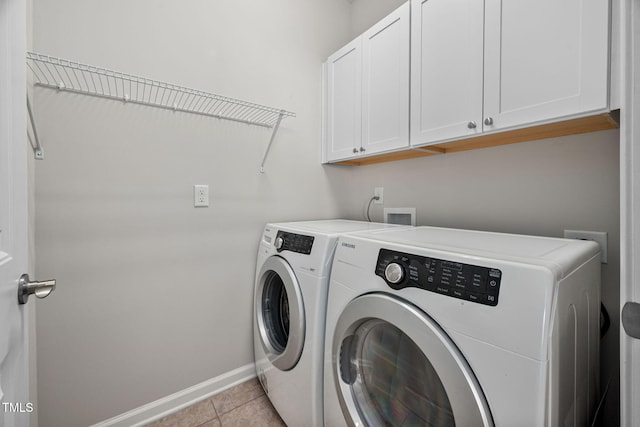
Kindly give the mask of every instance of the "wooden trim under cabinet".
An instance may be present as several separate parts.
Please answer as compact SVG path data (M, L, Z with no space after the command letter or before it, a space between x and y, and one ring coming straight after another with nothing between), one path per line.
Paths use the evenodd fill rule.
M336 164L354 165L358 166L427 156L496 146L528 141L585 133L617 128L619 127L618 117L619 111L612 112L539 125L518 129L492 133L423 147L412 147L404 150L385 153L341 161Z
M359 166L377 163L408 159L433 155L434 154L440 154L435 152L419 149L407 148L400 151L395 151L364 157L360 157L337 162L335 163L339 164Z

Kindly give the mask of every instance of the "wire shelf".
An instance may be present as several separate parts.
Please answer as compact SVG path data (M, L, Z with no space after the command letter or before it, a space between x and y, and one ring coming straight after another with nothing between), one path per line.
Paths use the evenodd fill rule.
M272 132L260 166L260 172L265 172L264 166L270 149L283 118L288 117L295 117L295 113L202 91L84 64L39 53L27 52L27 67L32 73L35 85L76 93L145 105L182 112L191 113L253 125L271 128ZM35 121L29 107L31 123L36 142L34 150L37 159L44 159L43 149L36 135Z
M27 65L34 77L34 84L45 87L77 93L146 105L183 112L192 113L254 125L272 128L277 127L283 117L295 117L295 113L189 88L132 75L38 53L27 52Z

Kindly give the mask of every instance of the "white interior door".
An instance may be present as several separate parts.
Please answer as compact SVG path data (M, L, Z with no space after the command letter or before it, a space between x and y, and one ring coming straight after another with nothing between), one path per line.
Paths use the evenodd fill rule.
M28 242L27 229L27 161L26 120L26 72L25 67L26 33L25 0L0 0L0 402L0 427L27 427L30 423L30 413L35 408L29 403L28 374L27 306L18 304L18 281L21 275L27 271Z

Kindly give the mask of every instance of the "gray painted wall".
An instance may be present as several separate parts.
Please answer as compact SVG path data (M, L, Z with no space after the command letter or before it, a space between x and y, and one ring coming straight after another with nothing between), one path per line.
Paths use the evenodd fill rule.
M320 164L321 62L348 38L348 4L344 0L322 1L279 0L266 2L206 1L179 2L158 0L95 2L78 0L34 1L35 51L294 111L298 117L285 120L269 155L264 175L258 169L271 132L266 129L209 118L36 88L36 113L47 159L36 164L36 249L38 277L56 277L59 285L54 295L38 306L37 338L38 342L39 421L41 426L85 426L111 417L248 364L253 361L251 315L255 257L260 234L266 221L340 217L346 171L329 171ZM193 208L193 184L210 185L210 208Z
M559 236L565 228L600 230L609 232L609 264L603 268L603 297L615 323L604 342L603 373L617 375L618 352L617 333L619 245L618 132L610 131L362 167L320 166L321 62L334 51L403 2L397 0L313 1L282 0L267 2L181 2L156 1L95 3L76 0L34 1L34 50L294 111L299 117L285 120L262 174L257 169L270 134L265 129L41 89L36 89L36 114L48 159L36 164L36 249L38 277L57 277L60 287L37 310L39 425L83 426L100 421L214 377L251 362L251 306L257 241L264 222L331 217L365 218L365 208L375 186L385 187L385 207L417 207L419 224ZM211 206L205 209L192 207L192 185L210 184ZM370 210L374 221L383 218L380 205ZM617 417L617 400L611 401L610 416Z
M350 22L351 38L354 38L366 30L383 17L387 15L401 5L407 0L350 0L352 4L350 18Z

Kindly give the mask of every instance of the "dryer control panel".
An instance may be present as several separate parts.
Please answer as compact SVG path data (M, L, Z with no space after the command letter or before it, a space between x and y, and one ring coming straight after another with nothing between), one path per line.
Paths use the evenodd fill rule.
M390 287L397 290L409 287L414 287L441 294L477 303L493 306L497 306L502 273L500 269L492 268L409 254L385 249L380 249L378 257L375 274L383 278Z
M312 249L314 238L313 236L309 236L278 230L274 245L278 253L286 250L307 255L310 254Z

